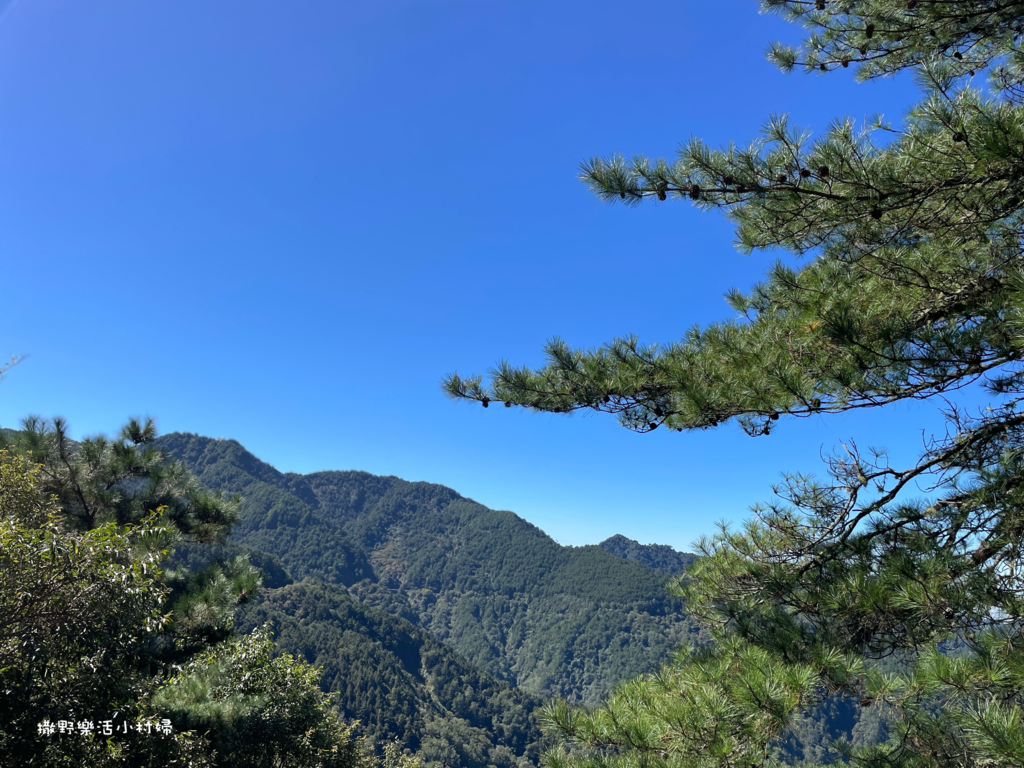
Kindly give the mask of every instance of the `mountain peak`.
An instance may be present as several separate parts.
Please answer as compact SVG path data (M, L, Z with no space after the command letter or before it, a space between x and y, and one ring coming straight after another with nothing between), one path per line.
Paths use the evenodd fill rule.
M696 554L680 552L667 545L657 544L650 544L644 545L621 534L616 534L597 545L607 551L624 559L638 561L657 571L674 575L681 573L696 559Z

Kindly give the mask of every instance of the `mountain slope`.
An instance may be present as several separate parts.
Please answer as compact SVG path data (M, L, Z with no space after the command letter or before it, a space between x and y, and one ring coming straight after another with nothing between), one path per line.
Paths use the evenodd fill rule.
M417 751L428 763L469 768L492 766L519 768L536 763L542 739L534 714L542 701L486 675L422 629L357 601L342 587L310 579L265 592L238 612L237 627L242 633L270 621L280 650L302 656L322 670L322 688L339 693L338 708L346 720L360 720L363 731L378 740L398 738L404 746Z
M235 613L235 630L243 634L269 622L279 651L302 657L321 670L321 688L338 694L337 707L344 720L360 722L359 731L379 744L392 738L420 754L430 768L525 768L536 765L541 747L547 743L537 725L536 711L543 701L485 674L422 628L360 602L341 585L329 585L309 577L296 584L272 555L228 542L224 545L190 544L180 545L164 564L165 568L199 569L214 559L228 560L243 553L264 573L264 589Z
M275 555L296 579L312 576L345 587L366 604L415 621L489 674L537 694L596 704L615 683L658 668L676 645L697 639L697 630L664 588L665 576L638 562L628 561L597 546L561 547L539 529L510 512L493 511L442 486L356 472L320 472L304 476L281 473L252 456L235 442L174 433L157 440L160 450L186 463L206 487L243 494L242 519L231 540Z

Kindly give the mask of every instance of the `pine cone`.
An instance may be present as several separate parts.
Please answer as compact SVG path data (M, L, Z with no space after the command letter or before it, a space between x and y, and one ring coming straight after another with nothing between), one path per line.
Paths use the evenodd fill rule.
M504 404L506 408L507 408L511 407L513 403L510 401L505 401Z
M776 181L779 183L783 183L787 181L789 179L788 178L787 174L783 173L779 173L776 177Z
M688 193L691 200L696 200L700 199L701 195L701 191L700 187L696 184L692 184L689 188Z
M868 23L865 28L865 34L866 38L870 39L874 36L875 26L873 23Z
M880 219L882 216L882 211L877 208L873 208L870 212L871 217L876 220Z
M829 177L829 168L825 165L821 165L818 169L818 175L821 177Z
M811 400L810 404L812 409L816 410L821 407L821 403L820 399L815 397Z
M732 186L735 182L735 178L730 174L726 174L723 179L723 183L727 186Z
M481 401L484 408L490 407L489 406L489 398L485 397L481 400Z
M663 189L659 189L657 192L657 196L660 201L665 201L667 197L666 193Z
M825 10L826 4L825 0L815 0L815 8L820 11Z
M966 142L966 134L959 131L955 131L952 136L953 141L959 143Z
M800 170L799 175L803 178L808 178L812 175L810 170L806 168L804 168Z

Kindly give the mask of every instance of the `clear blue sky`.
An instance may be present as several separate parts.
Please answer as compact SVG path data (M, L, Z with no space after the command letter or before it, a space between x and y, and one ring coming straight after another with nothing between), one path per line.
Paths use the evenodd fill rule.
M750 439L734 424L704 433L635 435L608 418L554 416L452 403L438 389L443 374L484 372L503 356L518 364L540 364L542 343L555 334L584 347L635 331L646 341L674 341L690 326L731 316L723 292L752 285L778 254L739 255L727 221L675 201L629 209L597 201L575 177L580 160L615 152L671 156L687 136L746 143L771 112L789 112L796 123L821 132L834 117L882 112L897 120L916 94L908 79L857 85L846 71L827 76L782 75L763 59L770 39L795 39L799 30L758 12L754 0L649 2L637 7L602 1L539 3L483 1L235 2L14 0L0 16L0 250L5 281L0 312L0 352L31 355L0 383L0 426L15 426L28 413L68 418L74 436L115 431L129 416L152 415L161 429L233 438L282 471L353 469L442 483L491 507L513 510L565 544L595 543L615 533L685 549L719 519L741 520L785 470L823 473L818 455L845 440L890 447L894 461L913 460L923 435L942 431L934 404L897 406L881 412L786 422L768 438Z

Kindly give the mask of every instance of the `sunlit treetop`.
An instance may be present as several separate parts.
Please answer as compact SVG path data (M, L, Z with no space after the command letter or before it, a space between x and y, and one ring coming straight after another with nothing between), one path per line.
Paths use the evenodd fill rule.
M1024 29L1024 5L1019 2L944 0L804 0L762 0L762 10L779 14L806 27L810 31L801 49L775 43L771 46L769 58L786 72L800 66L813 72L852 67L858 80L865 80L894 73L907 68L925 69L942 64L950 65L949 74L972 77L989 67L992 83L1007 99L1019 101L1024 74L1024 64L1018 44Z

